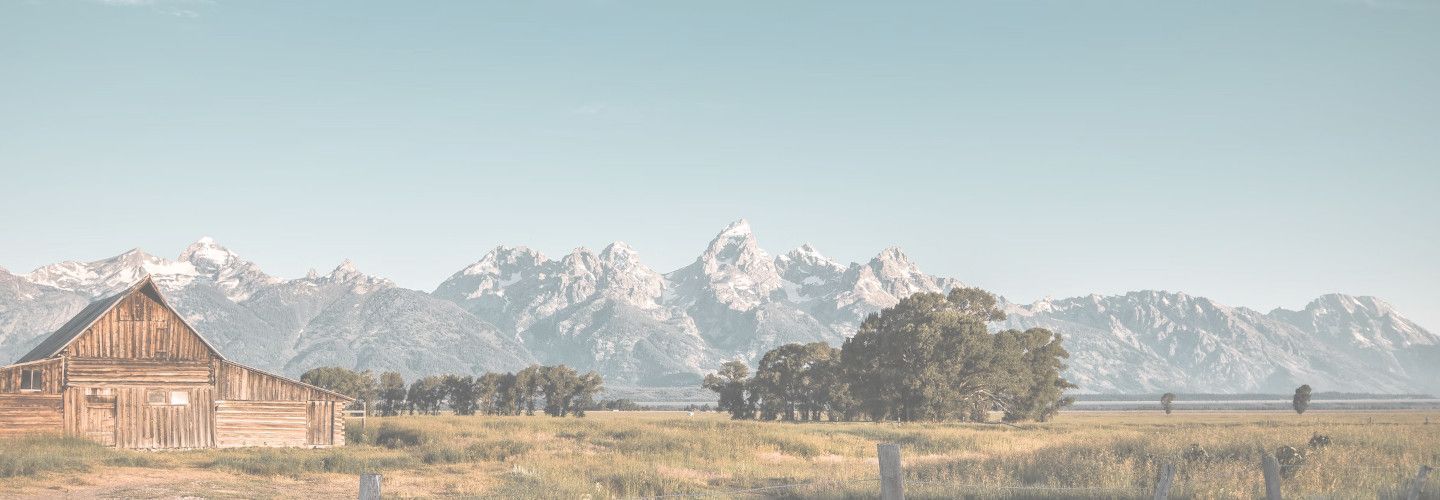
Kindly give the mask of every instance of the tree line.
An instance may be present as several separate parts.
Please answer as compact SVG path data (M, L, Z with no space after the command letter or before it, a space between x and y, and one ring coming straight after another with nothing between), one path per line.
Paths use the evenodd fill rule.
M746 364L738 360L725 363L718 372L706 376L701 386L718 394L717 410L730 412L732 418L797 421L816 420L985 421L992 410L1002 412L1004 421L1047 420L1074 401L1063 392L1075 386L1060 376L1067 354L1059 335L1043 328L989 332L987 323L1006 319L994 295L977 288L957 288L947 294L917 293L865 319L856 334L837 349L823 342L784 345L763 354L752 377Z
M586 410L601 407L594 398L603 388L603 379L594 371L582 374L565 365L549 366L533 365L515 373L486 373L479 376L442 375L426 376L407 383L398 372L385 372L376 377L371 371L356 371L340 367L324 367L312 369L302 375L300 381L356 398L356 405L382 416L394 416L404 414L437 414L446 407L458 415L534 415L537 409L548 415L560 417L571 415L584 417Z

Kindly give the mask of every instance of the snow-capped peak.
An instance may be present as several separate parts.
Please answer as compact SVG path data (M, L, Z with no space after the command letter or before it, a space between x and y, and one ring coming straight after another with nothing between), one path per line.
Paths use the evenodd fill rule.
M133 283L146 275L152 275L157 283L168 288L183 287L200 274L193 265L187 262L176 262L154 256L135 248L112 258L88 262L67 261L38 268L25 276L33 283L76 292L94 297L102 296L119 290Z
M193 263L198 269L209 270L217 269L239 259L237 255L226 248L216 243L214 239L208 236L204 236L187 247L179 256L179 260Z
M733 222L724 229L717 237L717 239L742 238L753 235L749 222L743 218Z
M599 255L601 260L607 262L629 262L638 261L639 256L637 251L633 247L622 241L615 241L606 246Z
M280 281L266 274L255 264L241 259L239 255L219 244L212 237L204 236L187 247L179 256L179 260L190 264L199 272L211 279L223 290L228 298L235 301L242 301L249 298L259 287Z
M800 265L811 267L818 267L838 271L844 271L846 267L838 262L822 254L811 243L806 243L777 258L777 263L783 266Z
M393 282L384 278L373 277L361 272L351 259L346 258L324 279L337 283L345 283L353 285L353 291L364 294L373 289L394 286Z

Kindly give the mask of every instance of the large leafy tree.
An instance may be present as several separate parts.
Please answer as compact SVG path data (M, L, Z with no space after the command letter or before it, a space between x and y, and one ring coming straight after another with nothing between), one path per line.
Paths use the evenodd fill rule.
M1013 330L992 334L987 331L986 322L1005 318L993 295L978 289L955 289L948 295L921 292L901 300L899 304L866 318L856 335L844 343L840 354L849 391L861 411L876 420L984 420L990 410L1002 410L1006 420L1047 420L1070 401L1062 392L1074 386L1059 376L1067 354L1059 336L1045 329Z
M478 406L475 379L471 376L445 375L441 381L441 390L445 400L456 415L475 415Z
M746 397L747 387L750 383L748 366L742 361L730 361L723 364L719 372L706 375L701 386L718 394L717 410L730 412L732 418L741 419L753 418L755 412L754 406Z
M573 388L569 406L572 413L577 417L584 417L587 409L596 406L596 397L603 389L603 378L599 373L592 371L579 377L579 381Z
M444 385L444 376L428 376L416 380L412 383L406 395L407 405L411 413L432 414L438 414L441 407L446 397L446 393Z

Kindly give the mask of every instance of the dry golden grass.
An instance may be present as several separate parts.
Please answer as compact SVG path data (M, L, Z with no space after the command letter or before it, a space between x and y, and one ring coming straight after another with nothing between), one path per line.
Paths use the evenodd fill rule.
M1170 462L1179 466L1173 498L1253 498L1261 495L1260 450L1287 445L1303 448L1314 432L1331 436L1332 445L1309 453L1308 461L1283 483L1288 497L1372 498L1397 494L1422 464L1440 464L1440 412L1215 413L1067 412L1051 423L1012 426L973 424L775 423L732 421L718 414L657 413L593 413L585 419L537 417L402 417L370 420L367 432L349 447L327 450L215 450L139 454L63 442L90 459L64 461L0 482L0 497L24 496L207 497L353 497L359 472L383 472L386 497L626 498L676 494L713 494L797 483L817 483L810 486L757 491L763 497L873 498L878 492L875 443L901 443L906 471L908 496L915 498L979 497L1136 498L1148 495L1160 464ZM3 445L0 461L25 471L25 454ZM1203 446L1210 458L1187 462L1180 455L1192 443ZM1440 481L1432 478L1426 492L1440 492ZM30 439L25 449L50 446ZM53 449L38 456L55 457Z

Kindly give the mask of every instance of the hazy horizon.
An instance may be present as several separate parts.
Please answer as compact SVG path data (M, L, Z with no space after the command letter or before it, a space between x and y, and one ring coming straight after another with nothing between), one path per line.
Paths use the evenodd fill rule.
M363 271L426 291L497 245L527 245L553 257L623 239L662 273L689 264L724 225L743 216L751 222L762 247L775 255L808 242L837 261L865 261L889 245L901 246L925 271L989 289L1019 302L1146 289L1180 291L1235 306L1296 309L1325 292L1377 296L1426 327L1440 327L1440 216L1440 64L1440 5L1435 2L1290 1L1178 3L944 2L891 5L747 2L707 5L620 1L433 4L168 0L0 1L0 183L0 265L17 274L63 260L101 260L135 246L169 259L206 234L276 276L297 277L351 257Z

